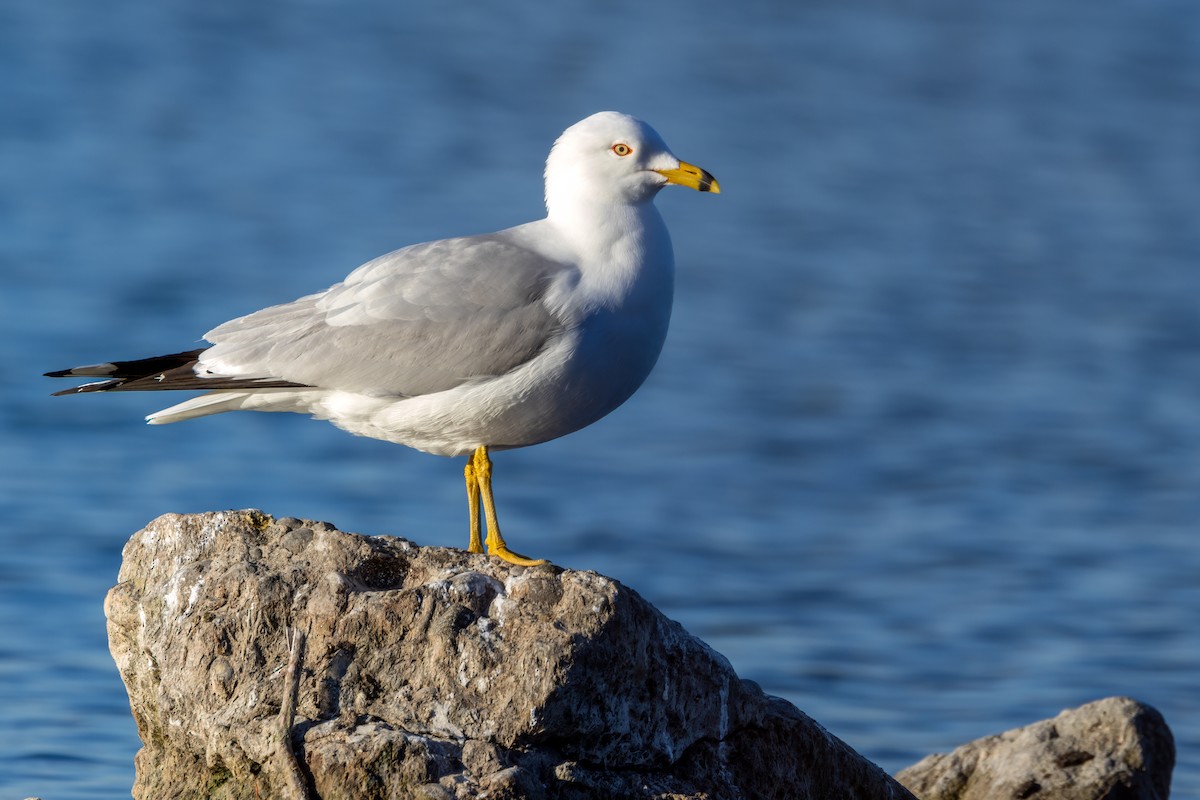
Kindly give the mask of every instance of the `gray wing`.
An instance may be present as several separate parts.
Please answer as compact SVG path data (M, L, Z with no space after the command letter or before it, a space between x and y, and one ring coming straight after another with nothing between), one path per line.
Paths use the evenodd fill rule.
M449 389L473 379L503 375L536 356L564 327L542 300L550 283L569 268L494 235L436 241L404 248L367 263L329 290L227 322L204 336L215 345L204 352L197 370L219 375L274 378L312 386L381 395L416 396Z

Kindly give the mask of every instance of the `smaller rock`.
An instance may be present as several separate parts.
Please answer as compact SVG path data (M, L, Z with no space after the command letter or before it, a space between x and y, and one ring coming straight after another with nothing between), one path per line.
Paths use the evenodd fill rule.
M1151 707L1123 697L1112 697L1064 711L1054 718L971 742L947 754L934 754L897 774L897 780L923 800L1167 800L1175 757L1173 737L1161 714Z

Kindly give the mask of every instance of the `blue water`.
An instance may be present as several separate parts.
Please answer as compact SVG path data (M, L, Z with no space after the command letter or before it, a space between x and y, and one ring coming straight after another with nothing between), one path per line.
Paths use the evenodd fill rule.
M648 119L680 155L714 172L725 193L664 192L658 201L674 235L680 274L674 323L658 369L635 399L598 425L561 441L496 456L498 501L514 547L622 579L729 657L740 673L793 702L886 769L1105 695L1129 694L1159 707L1177 735L1176 797L1200 796L1200 219L1200 6L1186 0L1058 0L981 4L946 1L497 3L413 8L397 3L15 0L0 8L0 356L6 378L0 405L0 795L65 799L128 796L138 739L106 644L101 604L128 536L160 513L248 507L446 546L466 544L461 465L286 415L231 415L157 429L140 422L162 398L117 395L51 399L43 370L189 348L203 331L233 316L325 287L368 258L407 243L504 227L539 216L544 152L561 129L597 109L620 108Z

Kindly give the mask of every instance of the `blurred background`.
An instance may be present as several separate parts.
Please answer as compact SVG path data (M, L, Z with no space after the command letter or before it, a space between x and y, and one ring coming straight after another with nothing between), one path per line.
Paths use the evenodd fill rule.
M229 318L329 286L366 259L410 243L507 227L542 215L542 161L559 131L595 110L619 109L649 120L678 154L717 175L723 195L666 190L658 201L674 237L678 271L675 321L657 370L630 403L588 430L540 447L497 454L497 499L514 548L620 578L729 658L741 675L796 704L886 770L1105 695L1128 694L1161 709L1178 738L1177 796L1200 795L1200 309L1200 6L1186 0L1036 0L986 4L946 0L716 3L695 0L419 5L381 1L9 0L0 11L0 348L6 376L0 412L0 792L63 799L128 796L138 740L106 642L102 606L127 538L157 514L251 507L449 547L467 543L461 463L342 433L294 415L234 414L152 429L141 418L174 399L147 395L48 398L65 385L38 377L45 370L195 347L201 333Z

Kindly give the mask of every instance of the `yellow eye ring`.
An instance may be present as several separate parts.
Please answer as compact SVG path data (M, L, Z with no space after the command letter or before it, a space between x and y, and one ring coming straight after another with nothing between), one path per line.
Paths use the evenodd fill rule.
M623 157L630 155L633 151L631 147L624 143L618 143L611 146L611 151L618 156Z

